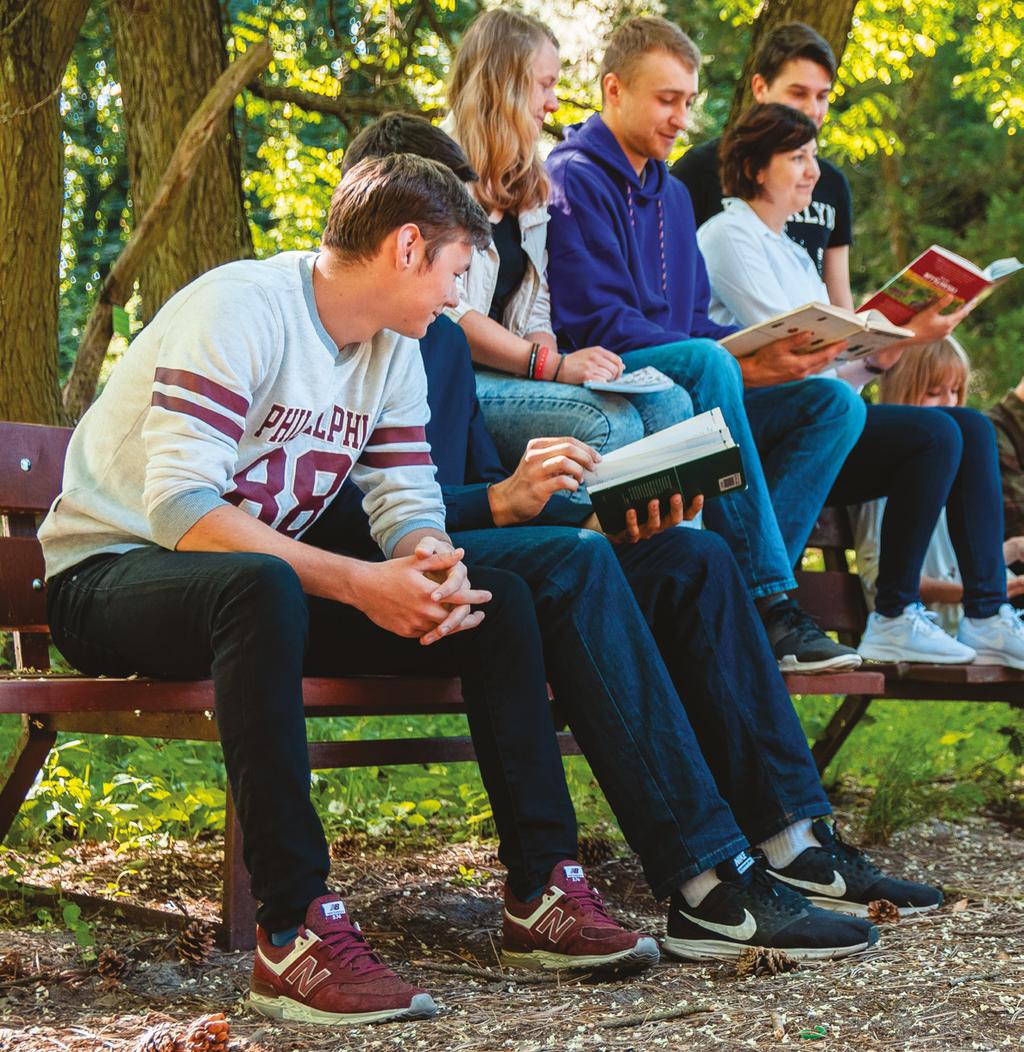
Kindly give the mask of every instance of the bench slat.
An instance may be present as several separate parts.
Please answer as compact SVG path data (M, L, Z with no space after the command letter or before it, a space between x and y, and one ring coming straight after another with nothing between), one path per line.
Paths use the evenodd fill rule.
M0 713L29 713L42 715L49 713L201 713L214 710L213 681L174 681L63 676L23 677L0 675ZM311 677L304 680L303 693L307 715L409 715L463 712L460 680L423 677L367 677L327 678Z
M855 575L838 571L807 572L799 571L795 574L799 590L795 597L801 608L815 619L824 630L860 635L864 629L866 618L866 608L859 577Z
M61 488L65 453L72 433L71 429L19 423L0 422L0 511L41 513L46 511Z
M47 632L45 591L43 587L44 573L44 564L41 546L35 539L24 537L1 537L0 542L0 631L19 630L33 632Z

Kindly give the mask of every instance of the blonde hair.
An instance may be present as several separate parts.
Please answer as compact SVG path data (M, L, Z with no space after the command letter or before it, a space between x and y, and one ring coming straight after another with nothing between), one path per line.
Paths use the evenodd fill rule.
M933 385L950 377L960 382L958 405L962 406L965 402L970 373L970 361L965 351L955 338L950 336L940 341L907 349L893 366L884 373L880 380L879 388L880 400L887 403L919 405Z
M676 24L660 16L638 16L629 19L618 27L608 39L599 74L603 94L603 82L606 75L614 72L623 83L629 84L640 62L648 53L658 50L666 51L680 61L683 66L692 72L699 72L702 55L693 40Z
M448 90L449 107L454 124L454 134L480 178L473 191L485 210L519 213L546 204L550 185L537 151L537 128L529 108L533 77L533 58L546 40L558 49L558 42L551 30L539 19L507 8L488 10L475 19L464 36L452 66Z

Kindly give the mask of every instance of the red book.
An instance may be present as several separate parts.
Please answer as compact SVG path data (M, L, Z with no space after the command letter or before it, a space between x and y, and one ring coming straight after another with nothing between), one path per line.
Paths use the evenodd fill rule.
M950 293L954 298L947 311L952 311L965 304L987 296L1010 275L1024 266L1015 258L997 260L983 270L968 260L937 245L932 245L899 273L861 306L860 310L878 310L896 325L905 325L915 315Z

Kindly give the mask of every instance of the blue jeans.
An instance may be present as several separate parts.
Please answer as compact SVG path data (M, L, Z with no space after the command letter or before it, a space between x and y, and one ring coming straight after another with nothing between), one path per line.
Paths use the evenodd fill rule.
M741 374L735 358L711 339L692 339L662 346L626 352L625 357L631 369L651 365L667 374L690 394L696 414L719 407L742 456L747 488L707 501L704 511L705 524L726 540L739 566L750 593L756 598L796 588L792 567L777 521L745 409Z
M534 381L480 368L476 375L477 396L489 431L494 440L503 464L510 473L515 470L528 443L533 437L572 436L602 452L611 451L691 417L694 410L689 395L679 387L653 394L624 396L593 391L578 385ZM633 362L628 362L627 369L633 369Z
M941 507L946 506L948 526L964 586L963 605L967 617L982 618L994 615L1007 600L1005 564L1003 558L1003 511L999 463L994 427L984 415L968 408L931 408L886 404L869 406L863 434L843 466L827 502L846 505L887 497L881 528L876 608L883 616L896 616L910 603L919 601L922 565Z
M656 895L663 896L683 881L801 819L831 811L788 694L739 571L724 541L712 534L670 529L650 540L616 550L598 533L562 527L527 526L456 532L452 539L467 550L467 563L512 571L531 588L544 646L545 665L559 711L566 717Z
M811 378L802 381L746 390L744 398L747 414L760 457L779 528L786 547L790 566L798 564L811 532L847 457L860 438L865 426L866 404L848 384L836 378Z

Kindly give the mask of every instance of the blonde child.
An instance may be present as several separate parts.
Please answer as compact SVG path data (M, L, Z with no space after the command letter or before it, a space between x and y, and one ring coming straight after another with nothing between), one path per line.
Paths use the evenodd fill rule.
M927 407L958 407L964 405L970 377L970 362L961 345L952 336L940 341L909 349L880 379L879 402ZM922 568L921 600L934 612L943 628L953 636L957 633L962 616L963 584L943 508L930 542ZM880 527L885 504L884 499L851 508L859 572L869 606L873 607L875 584L878 571ZM1024 537L1012 537L1004 543L1004 557L1008 566L1024 558ZM1018 578L1008 570L1007 592L1011 599L1024 594L1024 576Z

